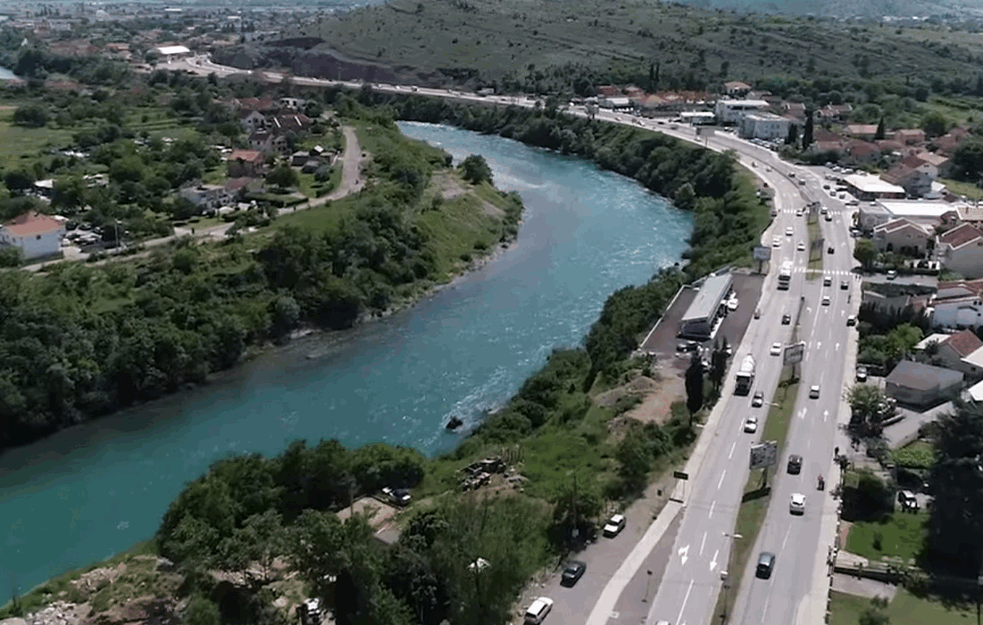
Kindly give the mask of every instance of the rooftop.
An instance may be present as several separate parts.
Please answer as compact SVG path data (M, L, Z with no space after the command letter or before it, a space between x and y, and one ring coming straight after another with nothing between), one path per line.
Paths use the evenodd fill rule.
M769 102L759 99L721 99L717 103L732 106L755 107L761 108L765 108L769 106Z
M974 402L979 402L983 401L983 380L968 389L967 393Z
M983 238L983 234L976 228L969 224L962 224L946 232L939 237L940 243L949 245L953 248L958 248L977 239Z
M962 381L963 376L961 372L907 360L902 360L889 374L886 379L887 383L915 390L928 391L938 388L947 388Z
M40 235L63 229L63 223L52 217L34 212L29 212L16 217L4 223L3 228L10 234L21 237L33 235Z
M730 273L725 273L708 277L704 282L698 293L682 318L682 322L711 318L716 314L718 307L732 285L732 277Z
M853 174L845 177L844 182L858 189L863 192L874 193L899 193L904 194L905 190L901 187L882 180L875 176L860 174Z
M965 356L961 360L965 363L977 368L983 369L983 347L980 348Z
M916 351L922 351L926 349L929 344L934 342L940 344L947 339L951 335L940 333L935 333L926 337L916 344L913 349Z
M983 346L983 342L970 330L966 329L951 335L944 341L939 344L947 346L958 354L961 358L965 358Z
M938 219L944 214L953 210L953 205L944 201L938 200L879 200L878 203L889 211L889 212L897 217ZM898 189L904 191L899 187L895 187Z
M184 46L178 45L173 46L161 46L156 49L159 53L166 56L170 55L183 54L188 54L192 51L190 49Z

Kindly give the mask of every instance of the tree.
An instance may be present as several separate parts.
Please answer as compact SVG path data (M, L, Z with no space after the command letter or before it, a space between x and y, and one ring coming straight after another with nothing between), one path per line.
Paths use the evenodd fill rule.
M886 134L886 130L885 121L884 117L882 116L879 121L875 134L875 140L881 140L885 139Z
M579 531L581 536L585 536L585 531L593 525L594 521L601 513L604 506L604 501L598 490L596 481L591 480L578 484L574 482L564 482L557 493L552 497L554 526L561 529L564 537L571 536L571 530L575 529Z
M677 208L684 210L692 210L694 206L696 198L696 194L693 185L689 182L685 182L677 188L673 196L674 203Z
M3 175L3 180L6 187L10 190L16 192L22 192L33 187L36 178L33 172L26 168L22 168L13 169L5 171Z
M288 189L296 186L299 182L299 177L297 173L293 168L286 164L282 164L274 169L266 176L266 182L281 189Z
M795 124L790 124L787 136L785 141L786 145L796 146L798 142L798 126Z
M851 427L864 431L879 424L879 416L882 412L882 408L885 404L886 397L876 385L862 384L851 387L846 395L851 408Z
M945 134L949 126L949 122L945 115L938 111L932 111L927 113L922 117L920 126L925 132L928 137L937 137Z
M814 123L813 118L813 110L806 110L805 113L806 117L805 122L802 139L802 148L805 152L813 142Z
M719 390L726 372L726 366L728 357L727 354L728 344L725 336L722 345L718 343L715 347L711 357L711 365L709 375L714 388Z
M219 608L213 601L199 594L195 594L190 600L183 617L182 622L185 625L221 625L221 618Z
M704 374L703 365L698 351L694 351L689 366L686 371L685 376L685 385L687 396L687 408L690 413L690 422L692 423L693 417L698 410L703 406L704 398Z
M865 270L869 270L878 255L878 251L870 239L862 238L857 240L854 251L853 257L861 263Z
M270 582L275 558L286 555L288 543L286 531L283 526L280 514L275 509L267 509L265 512L253 515L246 520L241 528L237 528L231 538L224 542L221 548L221 563L227 568L245 573L247 577L251 577L250 571L253 564L258 565L259 575L256 581L259 587Z
M491 170L483 156L479 155L470 155L464 159L461 165L464 179L472 184L476 185L485 182L492 183L492 174Z
M859 625L890 625L890 617L882 611L875 608L868 608L859 616Z
M44 126L48 123L49 115L48 110L43 106L39 104L26 104L15 109L13 116L13 120L16 125L32 128L39 128Z
M935 461L930 473L929 481L934 497L928 524L928 550L935 564L952 574L975 576L979 573L981 548L983 548L983 471L980 466L983 455L983 407L955 399L953 412L938 417L935 444Z

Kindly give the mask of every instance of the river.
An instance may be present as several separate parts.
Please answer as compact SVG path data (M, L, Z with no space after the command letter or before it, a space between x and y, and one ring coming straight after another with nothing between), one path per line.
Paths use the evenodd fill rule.
M657 269L678 262L691 228L691 216L674 208L633 181L596 168L589 162L530 148L513 141L435 125L405 123L400 126L410 136L438 144L459 159L476 152L487 159L499 188L519 191L527 210L517 242L483 267L408 310L344 333L311 337L249 363L212 384L134 410L65 431L33 445L0 456L0 603L6 602L9 588L26 590L63 571L108 557L153 534L169 502L211 463L229 453L253 451L276 455L293 439L337 438L351 447L379 440L413 446L431 455L452 448L464 434L447 434L442 427L449 415L461 415L470 428L483 412L503 404L529 374L541 366L553 347L579 344L610 293L623 286L643 282Z

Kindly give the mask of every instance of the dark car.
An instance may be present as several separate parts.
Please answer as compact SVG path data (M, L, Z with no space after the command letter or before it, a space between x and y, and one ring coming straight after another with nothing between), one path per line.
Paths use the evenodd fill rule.
M787 470L789 474L798 474L801 472L802 464L802 456L793 454L789 457L788 461Z
M785 313L782 317L782 325L786 325L790 324L791 318L790 314L789 313Z
M700 344L694 341L689 341L684 343L680 343L677 347L677 351L686 353L695 351L699 348Z
M845 280L841 280L840 286L841 290L847 290L849 289L849 285L847 281Z
M561 584L565 586L573 586L583 575L586 569L586 563L579 561L569 561L566 565L562 573L561 580Z
M834 254L834 247L830 246L829 248L828 246L827 253L830 254Z
M775 564L775 555L769 552L762 552L759 556L756 571L757 577L764 579L770 578Z

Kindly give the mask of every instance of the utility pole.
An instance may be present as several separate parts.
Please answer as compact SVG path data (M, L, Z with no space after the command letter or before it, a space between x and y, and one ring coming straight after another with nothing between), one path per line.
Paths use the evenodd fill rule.
M647 570L647 577L645 597L643 598L643 602L647 602L648 600L650 589L650 584L651 580L652 572L651 570Z

